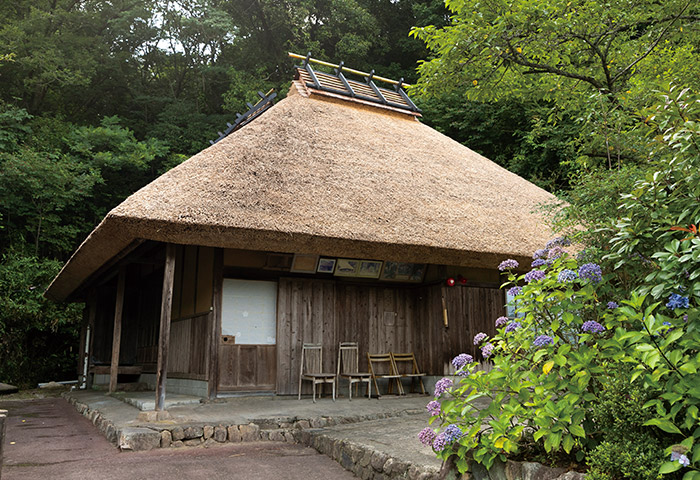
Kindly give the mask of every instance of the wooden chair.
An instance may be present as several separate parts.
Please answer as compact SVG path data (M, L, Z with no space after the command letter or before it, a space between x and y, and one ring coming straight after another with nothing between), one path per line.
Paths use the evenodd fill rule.
M367 382L367 387L366 391L369 399L371 399L371 373L359 373L359 355L358 344L355 342L341 342L339 346L337 368L337 374L338 378L343 377L348 379L349 385L349 401L352 397L352 390L353 384Z
M424 377L426 373L421 373L419 369L413 352L408 353L390 353L396 371L400 376L402 378L411 378L411 393L414 393L414 384L416 379L418 380L421 388L421 391L424 395L426 392L424 386L422 377Z
M368 363L371 377L378 397L381 396L377 383L377 379L388 379L388 394L392 393L392 382L396 382L398 390L397 395L403 395L403 390L400 379L400 375L396 372L396 368L393 361L390 353L382 354L373 354L367 353Z
M299 388L298 399L301 400L302 381L307 380L312 382L313 402L316 403L316 384L324 385L328 383L332 384L332 397L334 402L336 397L336 384L337 378L335 373L331 373L323 372L322 361L322 344L310 344L304 343L302 348L299 383Z

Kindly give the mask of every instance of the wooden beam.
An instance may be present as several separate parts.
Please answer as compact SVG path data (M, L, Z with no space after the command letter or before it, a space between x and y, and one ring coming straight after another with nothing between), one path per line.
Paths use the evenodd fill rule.
M163 282L160 322L160 330L158 346L156 389L156 398L155 411L163 411L165 403L165 386L167 378L168 359L168 355L172 306L173 290L175 271L176 245L169 243L166 246L166 255Z
M216 397L218 392L218 382L219 360L218 356L221 331L222 298L223 286L223 274L224 252L222 248L216 248L214 256L213 281L212 300L212 310L210 316L211 328L209 342L208 365L208 396L211 400Z
M122 267L119 271L117 285L114 320L112 350L112 354L110 368L110 372L109 393L116 391L117 382L119 359L121 336L121 331L123 308L126 271L126 267Z

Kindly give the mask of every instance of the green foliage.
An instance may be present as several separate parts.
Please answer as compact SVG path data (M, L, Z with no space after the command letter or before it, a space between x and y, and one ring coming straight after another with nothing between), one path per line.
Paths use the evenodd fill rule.
M24 148L12 154L0 154L0 177L4 180L0 185L0 203L2 210L4 228L2 234L5 238L2 243L6 245L23 240L34 246L30 251L35 255L42 253L56 254L70 249L75 242L80 226L75 221L65 222L67 218L73 219L73 209L78 207L89 195L99 176L83 164L75 162L68 156L34 151L28 148Z
M615 373L602 377L596 403L592 405L591 415L605 430L603 441L587 454L586 461L588 467L587 478L594 480L614 480L620 478L651 480L661 478L658 472L660 466L666 459L663 446L653 432L643 425L654 416L654 412L642 407L655 393L643 388L640 382L629 383L631 372L627 365L619 365Z
M550 191L569 189L570 168L562 162L575 154L575 146L571 143L572 131L576 127L571 119L562 119L556 126L548 121L550 105L546 102L538 102L514 100L485 102L471 101L465 96L455 92L450 92L439 96L419 99L418 105L426 112L426 123L509 170Z
M660 464L664 461L663 448L655 439L646 437L622 440L614 442L603 441L588 455L587 460L589 467L586 478L590 480L613 480L620 479L653 480L663 478L658 472Z
M452 13L449 26L440 27L431 25L413 28L411 34L425 43L432 56L419 65L420 80L415 91L422 95L439 95L446 91L457 90L473 100L518 99L540 99L552 102L559 110L576 119L580 127L575 137L580 157L570 160L581 166L602 165L612 168L631 161L638 162L645 155L636 139L635 130L644 118L636 112L653 102L649 86L670 82L697 87L700 74L698 62L690 59L693 52L697 55L699 6L696 2L685 0L629 2L625 0L601 2L558 0L523 0L490 3L447 0L446 5Z
M68 306L54 303L41 296L51 280L58 272L61 266L59 261L41 259L15 252L5 253L0 262L0 379L21 386L34 386L40 381L71 379L75 377L75 354L68 345L77 345L78 335L77 325L80 318L81 305L75 304Z

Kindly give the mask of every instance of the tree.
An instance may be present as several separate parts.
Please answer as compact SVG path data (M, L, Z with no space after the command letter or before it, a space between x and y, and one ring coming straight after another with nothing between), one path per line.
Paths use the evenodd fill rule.
M693 60L699 40L700 5L691 0L673 0L658 2L654 0L595 2L579 0L529 0L472 2L447 0L446 4L452 13L451 24L442 28L431 26L413 28L411 34L424 41L433 57L419 65L420 80L415 91L423 95L431 95L448 90L462 91L469 99L490 100L504 98L535 98L553 101L552 120L558 120L563 115L571 115L584 127L578 139L580 152L590 159L603 159L610 168L628 160L639 160L642 156L638 142L629 140L626 134L644 120L636 111L650 104L649 86L667 82L680 84L697 83L700 78L700 64Z

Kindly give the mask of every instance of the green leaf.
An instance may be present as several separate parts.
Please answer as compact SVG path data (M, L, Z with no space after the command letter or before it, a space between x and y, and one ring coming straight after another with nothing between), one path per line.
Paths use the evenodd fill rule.
M563 439L562 446L564 450L566 453L570 453L575 443L573 436L569 434L566 434Z
M661 474L665 474L674 472L678 470L682 467L680 463L676 461L669 461L662 464L659 469L659 473Z
M666 419L654 418L645 422L643 425L651 425L656 426L662 430L668 433L676 433L681 434L682 432L670 421Z

